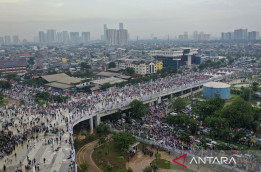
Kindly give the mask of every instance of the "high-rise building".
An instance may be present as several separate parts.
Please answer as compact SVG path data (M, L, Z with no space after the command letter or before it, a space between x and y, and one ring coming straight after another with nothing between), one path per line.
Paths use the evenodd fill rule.
M221 35L221 40L234 40L234 33L232 32L228 32L226 33L222 32Z
M198 40L198 31L194 31L193 36L193 40L196 41Z
M107 24L104 24L104 37L103 37L105 42L106 40L107 42L107 33L108 27L107 29Z
M13 44L19 44L20 40L19 42L19 36L18 35L14 35L13 38Z
M119 38L118 43L120 45L127 45L128 43L128 30L124 29L119 29L121 30L117 30L118 34L118 40Z
M120 31L122 29L124 29L123 24L124 23L119 23L119 27Z
M63 43L69 43L70 39L68 31L63 31L62 34L63 39L62 37L63 40Z
M255 31L251 31L253 32L249 32L248 35L248 40L252 40L251 41L255 40L259 40L259 32Z
M106 32L106 40L108 45L118 45L118 33L116 29L107 29Z
M79 32L70 32L70 37L71 43L75 44L79 44L80 43L80 39Z
M112 46L115 45L127 45L128 43L128 31L125 29L119 29L121 30L113 29L107 29L106 36L107 34L106 42L107 40L107 44Z
M50 30L47 30L47 43L52 43L56 42L56 30L52 29L48 29Z
M3 45L4 43L4 37L0 37L0 45Z
M184 40L188 40L188 32L184 32Z
M44 32L42 31L40 31L39 34L39 43L45 43L46 41L46 37Z
M57 36L56 39L58 43L62 43L63 41L63 37L62 32L57 32Z
M248 38L248 30L246 29L236 29L238 30L234 30L234 39L237 40L247 40Z
M89 43L90 41L90 32L82 32L82 42L85 43Z
M10 45L11 43L11 36L7 35L5 37L5 45Z

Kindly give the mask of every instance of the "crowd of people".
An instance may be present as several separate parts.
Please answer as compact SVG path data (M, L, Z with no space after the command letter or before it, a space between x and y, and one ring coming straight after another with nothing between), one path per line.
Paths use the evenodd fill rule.
M69 118L63 113L62 113L64 109L56 107L54 108L49 107L43 108L39 107L29 108L25 106L17 107L15 105L11 106L1 107L1 118L3 122L2 129L0 135L0 145L1 158L3 158L4 163L3 167L3 171L5 171L8 164L12 165L12 161L11 155L17 160L17 153L18 149L22 149L22 147L26 147L28 153L35 148L35 144L41 140L47 144L56 143L57 145L62 142L62 136L69 128ZM31 168L39 169L41 163L34 158L31 160L28 155L26 160L24 166L27 170ZM23 157L20 161L19 166L14 171L21 171L21 166L24 161ZM51 133L54 134L56 138L49 139L45 137L47 135ZM71 139L63 140L64 141L72 144ZM64 123L64 126L60 125Z
M1 91L9 98L17 100L23 100L23 104L19 107L15 105L3 107L1 115L5 125L1 133L0 141L1 147L1 157L6 157L14 152L17 146L26 144L28 149L32 148L31 141L39 139L38 134L47 132L58 133L61 135L65 132L58 129L58 125L63 121L68 132L72 135L72 124L85 115L91 115L95 113L105 112L109 113L112 109L121 108L128 105L133 99L147 100L165 93L173 92L173 91L209 81L214 78L203 73L194 73L190 72L189 74L182 74L170 75L164 78L160 78L154 81L150 81L145 83L140 83L136 85L127 85L122 88L111 88L103 92L94 92L88 95L82 94L71 94L67 92L58 92L52 89L41 87L35 87L14 82L12 82L12 89L2 89ZM52 95L69 96L70 99L61 103L51 102L51 100L42 106L39 105L35 99L35 95L40 92L47 92ZM148 138L155 135L159 138L164 138L164 135L168 134L167 132L162 134L156 135L157 131L155 128L155 131L150 131ZM166 145L173 146L173 144L178 147L181 144L173 142L172 138L164 141ZM161 119L163 114L156 113L158 109L154 110L155 118ZM68 108L69 116L66 116L60 111ZM159 120L154 121L154 117L147 116L146 118L157 123L158 124ZM32 165L28 160L27 167ZM71 138L67 142L72 143Z

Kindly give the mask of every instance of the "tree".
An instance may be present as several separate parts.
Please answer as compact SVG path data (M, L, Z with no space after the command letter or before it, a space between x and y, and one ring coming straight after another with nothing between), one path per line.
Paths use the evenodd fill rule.
M186 102L183 98L179 97L174 101L174 104L173 109L176 111L180 111L185 108L186 104Z
M258 86L260 85L256 82L253 82L253 83L252 87L253 91L258 91Z
M36 59L34 57L30 57L28 61L28 63L31 67L32 66L35 64L34 60Z
M6 76L6 78L8 81L13 80L15 80L17 76L17 74L15 73L8 73Z
M84 62L80 63L81 70L82 69L90 69L91 67L85 62Z
M130 103L132 113L137 117L141 117L145 115L147 112L147 106L143 104L143 102L136 99L134 100Z
M220 111L224 106L225 102L225 100L221 99L219 95L216 95L214 99L210 99L204 102L196 102L192 104L192 109L193 113L198 114L203 121L206 117L214 115Z
M5 94L4 96L2 92L0 92L0 106L4 106L8 104L8 100L4 99L5 98Z
M89 166L90 165L86 162L85 162L81 164L80 165L80 169L85 172L86 171L88 170Z
M127 69L126 67L125 74L125 75L132 76L134 73L135 75L135 70L132 68L128 67Z
M108 171L112 171L114 167L112 164L108 163L107 165L107 169Z
M229 124L228 125L228 120L225 118L218 117L212 116L208 116L205 120L207 126L210 127L214 129L218 129L222 127L225 128L227 128Z
M133 170L129 167L127 170L127 172L133 172Z
M108 68L115 68L116 66L117 65L113 62L111 62L108 64Z
M156 155L156 159L161 159L161 153L158 152Z
M105 83L101 85L101 89L104 90L108 89L109 88L113 86L109 83Z
M171 125L176 125L182 127L184 127L189 119L190 118L186 115L182 113L178 113L178 114L174 116L175 115L168 115L166 118L167 123Z
M152 172L153 169L149 166L147 166L144 170L143 168L143 172Z
M12 85L10 82L6 81L0 81L0 88L5 89L9 89L13 86Z
M251 122L253 122L254 118L254 114L252 106L247 102L240 98L238 98L231 104L222 109L222 110L220 113L221 117L228 119L230 127L236 128L234 127L241 128L251 128Z
M98 134L99 133L104 133L108 131L109 126L108 125L101 122L99 126L98 126L96 130Z
M248 101L250 97L251 91L249 88L243 88L241 93L240 96L242 98L246 101Z
M99 138L99 144L101 144L106 143L106 139L105 136L103 136Z
M129 146L133 145L136 141L136 139L133 135L128 132L118 132L120 133L116 133L113 137L115 144L119 147L122 152L126 153L129 147Z

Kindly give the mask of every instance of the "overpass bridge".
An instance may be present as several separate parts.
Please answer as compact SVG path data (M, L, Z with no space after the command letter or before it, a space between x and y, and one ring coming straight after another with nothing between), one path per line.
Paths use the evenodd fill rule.
M98 105L100 108L90 113L86 112L88 111L82 112L71 112L70 116L72 116L72 121L73 127L80 123L84 121L89 120L90 128L91 132L93 129L95 124L95 127L99 125L101 117L107 116L115 113L119 111L120 110L126 110L130 108L130 103L135 99L137 99L141 101L145 104L149 104L149 106L150 106L156 103L161 103L162 98L171 97L176 96L176 97L180 96L184 98L185 97L189 96L193 93L201 91L204 84L208 82L215 81L219 81L223 80L226 76L218 76L220 77L211 78L207 80L199 81L195 83L191 84L184 85L179 87L175 87L164 89L159 92L156 92L149 95L144 95L141 97L127 98L125 102L121 102L113 105L113 108L105 110L101 108L102 106Z

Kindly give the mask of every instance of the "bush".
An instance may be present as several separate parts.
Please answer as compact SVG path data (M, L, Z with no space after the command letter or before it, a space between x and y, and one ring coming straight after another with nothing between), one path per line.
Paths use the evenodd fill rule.
M107 166L108 171L112 171L113 169L114 168L112 164L108 163Z
M81 170L85 172L86 171L88 170L89 166L90 165L86 162L82 163L84 164L80 164L80 166Z

